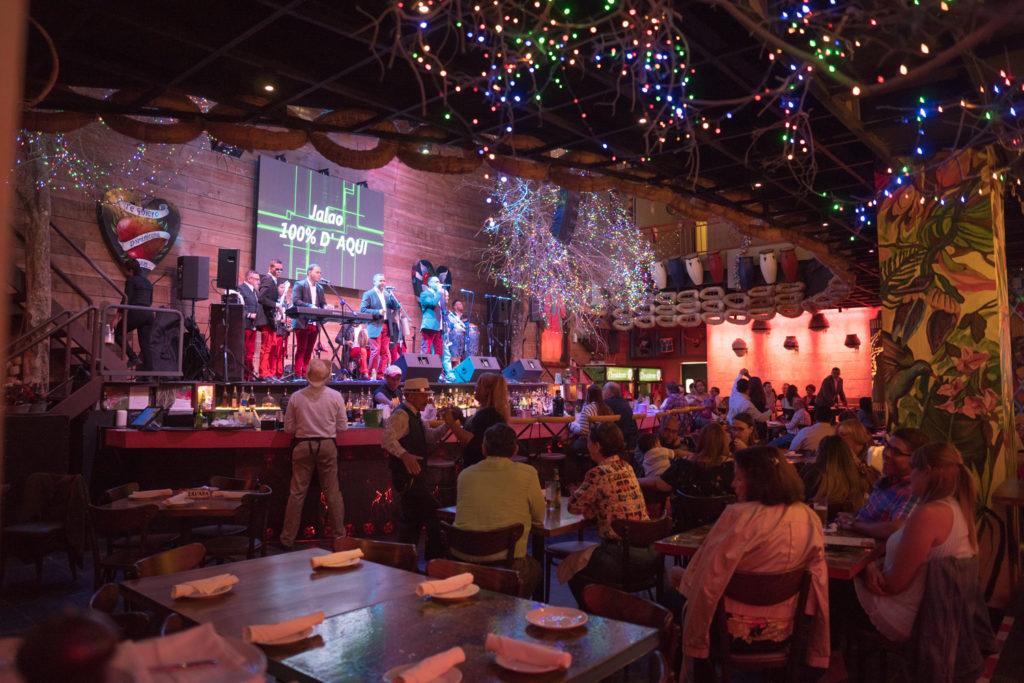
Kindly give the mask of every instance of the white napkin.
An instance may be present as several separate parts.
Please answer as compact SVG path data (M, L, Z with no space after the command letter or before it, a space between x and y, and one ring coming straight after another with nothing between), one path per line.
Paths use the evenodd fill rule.
M174 585L171 593L172 599L176 599L196 595L209 595L226 586L236 585L239 581L237 576L230 574L221 574L209 578L196 580Z
M191 500L187 492L183 492L176 495L172 496L164 501L165 505L184 505L188 504Z
M417 595L421 597L452 592L460 589L473 583L473 576L469 573L462 573L443 580L426 581L419 584L416 590Z
M322 611L318 611L310 614L274 624L264 625L253 625L245 627L243 634L243 640L254 643L265 643L301 633L314 626L323 622L326 614Z
M241 500L243 497L252 492L243 490L238 491L218 490L213 492L213 497L234 500Z
M156 489L154 490L142 490L133 492L129 494L128 498L134 500L140 500L160 498L172 496L173 493L173 489Z
M565 669L570 668L572 663L572 654L555 648L493 634L487 634L485 649L511 659L540 666L555 666Z
M111 664L111 669L130 673L134 683L161 683L167 681L230 681L234 683L262 683L264 676L247 670L251 663L225 639L217 634L212 624L204 624L168 636L133 642L127 641L120 644ZM217 660L217 665L173 672L152 672L149 668L192 661Z
M438 678L455 666L467 660L462 647L454 647L450 649L426 658L403 672L395 679L395 683L427 683Z
M340 551L326 555L310 557L311 568L315 569L319 567L334 567L346 564L355 558L362 558L364 555L361 549L357 548L349 551Z

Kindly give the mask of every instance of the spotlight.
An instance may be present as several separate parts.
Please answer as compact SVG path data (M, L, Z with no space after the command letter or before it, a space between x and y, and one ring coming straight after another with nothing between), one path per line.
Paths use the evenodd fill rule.
M829 324L823 313L818 312L813 314L809 323L809 330L820 332L829 329Z
M263 86L263 89L267 92L274 92L276 87L272 84L268 83Z

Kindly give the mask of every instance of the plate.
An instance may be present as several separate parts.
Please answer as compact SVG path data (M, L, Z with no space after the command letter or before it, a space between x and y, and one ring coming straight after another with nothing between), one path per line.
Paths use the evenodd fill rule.
M180 597L187 599L207 599L219 596L231 591L234 584L223 586L209 593L204 594L202 593L197 593Z
M529 623L542 628L554 630L566 630L581 627L587 623L589 617L586 613L576 609L561 607L542 607L530 611L526 614L526 618Z
M431 599L443 601L454 601L466 599L475 595L480 591L480 587L475 584L470 584L457 590L441 594L430 595Z
M457 667L453 667L439 677L432 679L431 683L459 683L463 677L462 673ZM389 683L395 679L405 671L415 666L415 663L395 666L383 674L383 680Z
M295 643L310 637L314 631L314 627L310 627L305 630L298 633L280 637L278 639L262 641L256 644L274 646Z
M327 565L320 565L315 569L320 570L328 570L349 568L359 563L362 558L354 557L342 563Z
M557 670L561 668L556 665L538 665L514 659L508 658L500 654L495 656L495 662L505 669L512 671L521 673L538 674Z

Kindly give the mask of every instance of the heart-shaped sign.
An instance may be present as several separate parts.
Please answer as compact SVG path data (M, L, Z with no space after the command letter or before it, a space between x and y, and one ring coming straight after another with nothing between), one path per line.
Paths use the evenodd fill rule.
M137 260L142 268L152 271L173 247L180 229L180 213L169 201L158 198L143 199L138 193L122 188L113 188L105 193L103 199L98 203L100 228L104 238L115 257L120 263L126 263L131 259Z

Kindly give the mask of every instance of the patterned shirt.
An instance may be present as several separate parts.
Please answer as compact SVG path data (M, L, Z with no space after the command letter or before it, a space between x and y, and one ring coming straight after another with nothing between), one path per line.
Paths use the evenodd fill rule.
M597 521L599 534L603 539L618 540L618 535L612 530L612 521L616 519L649 520L642 492L632 467L617 456L613 456L589 470L582 484L571 495L568 504L569 511Z
M917 502L912 493L909 475L893 483L889 477L882 477L875 485L866 504L857 514L856 521L867 522L880 522L896 520L907 517L913 509Z

